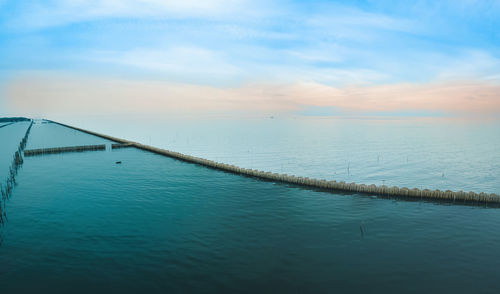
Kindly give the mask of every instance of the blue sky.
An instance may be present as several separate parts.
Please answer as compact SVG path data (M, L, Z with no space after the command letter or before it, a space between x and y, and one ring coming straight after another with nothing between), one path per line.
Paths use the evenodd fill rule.
M132 1L128 0L90 1L20 1L0 0L0 87L9 88L9 83L22 77L73 76L82 78L117 79L133 81L156 81L213 87L217 89L231 89L248 85L280 85L311 84L337 88L408 84L447 83L464 80L497 84L500 78L500 1L397 1L320 1L162 1L156 0ZM0 100L16 99L14 91L6 90Z

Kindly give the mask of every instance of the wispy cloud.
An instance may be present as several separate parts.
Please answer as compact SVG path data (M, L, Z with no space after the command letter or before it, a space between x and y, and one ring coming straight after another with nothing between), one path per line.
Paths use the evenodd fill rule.
M6 25L12 28L33 29L40 29L74 23L105 19L108 18L154 18L161 17L178 18L187 17L210 18L226 17L231 15L236 12L241 12L247 10L249 14L252 10L252 2L244 0L220 0L198 1L186 0L182 1L162 0L143 0L139 1L129 0L92 0L88 1L74 0L64 0L38 1L34 1L20 2L16 8L17 16L6 20Z
M196 80L199 82L203 80L213 81L216 80L227 80L240 75L239 68L227 62L224 58L224 53L195 47L186 46L184 47L170 47L162 50L158 49L140 48L122 52L111 51L97 52L87 56L88 59L97 62L108 63L127 66L143 70L150 70L166 74L171 78L178 80Z
M459 58L448 60L447 66L440 68L437 78L451 80L449 79L466 78L480 78L486 80L495 80L500 81L499 77L500 59L493 56L483 51L475 50L468 50Z
M242 112L266 114L272 113L293 114L307 106L335 109L344 114L389 113L433 113L440 112L458 116L485 116L498 115L500 111L500 83L469 81L417 84L393 84L381 86L334 87L316 83L276 84L256 84L237 87L216 87L143 80L144 81L116 79L111 80L46 73L40 73L21 76L10 81L4 94L8 99L8 103L13 111L22 111L39 116L57 113L77 114L90 113L160 113L164 114L187 113L227 113Z

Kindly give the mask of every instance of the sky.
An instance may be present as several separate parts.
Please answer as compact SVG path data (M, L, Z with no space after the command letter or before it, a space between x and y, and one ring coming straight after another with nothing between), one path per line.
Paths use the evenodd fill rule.
M269 115L363 115L500 117L500 1L455 0L451 1L276 1L215 0L199 1L141 0L64 0L32 1L0 0L0 116L15 115L46 117L63 113L69 115L150 113L160 115L187 113L233 114L254 113Z

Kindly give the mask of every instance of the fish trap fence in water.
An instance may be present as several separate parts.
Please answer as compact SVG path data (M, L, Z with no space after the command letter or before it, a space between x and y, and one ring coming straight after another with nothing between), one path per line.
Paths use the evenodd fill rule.
M100 150L104 150L106 149L106 145L104 144L100 144L102 145L92 145L76 146L64 147L48 148L38 149L24 150L24 156L33 156L47 154L63 153L72 152L94 151Z
M135 146L131 143L116 143L111 145L112 149L117 149L133 147Z
M231 173L248 176L270 181L279 182L331 191L336 191L352 193L358 193L391 197L399 197L413 199L444 200L446 201L474 203L493 203L500 204L500 196L496 194L492 194L460 191L447 191L412 188L400 187L390 187L383 185L379 186L374 184L370 185L352 183L340 182L333 180L317 179L305 177L298 177L291 175L267 172L253 169L249 169L210 160L150 146L90 131L55 122L60 125L113 141L121 143L120 145L126 144L140 149L188 162Z
M21 155L26 145L29 134L33 124L32 120L19 144L18 150L14 154L12 163L9 169L9 175L3 186L0 182L0 192L1 196L0 209L0 224L3 224L7 219L7 217L5 209L6 205L6 201L12 193L13 189L17 183L16 178L18 171L20 167L24 161Z

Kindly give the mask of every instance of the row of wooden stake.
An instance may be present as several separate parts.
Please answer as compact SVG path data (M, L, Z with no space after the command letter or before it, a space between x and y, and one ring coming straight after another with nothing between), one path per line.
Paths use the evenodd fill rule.
M11 195L13 189L17 183L16 178L18 171L24 161L22 155L23 151L26 146L28 137L33 124L33 120L31 122L19 144L18 149L14 154L13 158L13 162L9 168L9 174L3 186L0 182L0 192L1 196L0 209L0 225L7 221L7 217L5 209L6 205L6 202Z
M493 203L500 203L500 196L496 194L479 193L445 190L447 191L412 188L389 187L384 185L379 186L374 184L370 185L342 182L338 182L334 180L328 181L324 179L318 179L303 177L297 177L293 175L281 174L243 168L236 166L205 159L150 146L105 135L60 123L54 122L60 125L123 144L126 144L144 150L189 162L232 173L254 177L262 179L316 188L328 190L362 193L385 196L402 197L419 198L445 200L468 202Z

